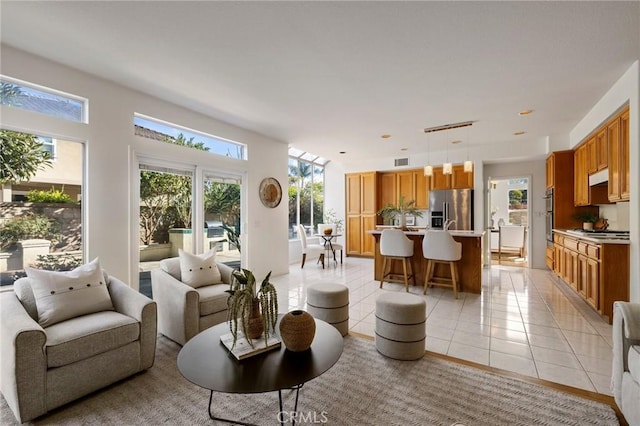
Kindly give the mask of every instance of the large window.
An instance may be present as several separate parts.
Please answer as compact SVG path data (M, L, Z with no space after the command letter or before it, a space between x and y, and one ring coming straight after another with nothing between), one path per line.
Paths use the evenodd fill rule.
M296 238L296 226L300 224L304 225L308 234L313 234L317 224L323 223L324 191L324 165L329 161L309 153L303 152L290 148L289 152L290 156L288 164L289 174L289 239Z
M134 117L134 129L136 135L164 142L187 146L191 148L203 150L213 154L239 159L246 159L246 146L236 142L209 135L166 122L137 114Z
M39 113L77 122L87 122L86 105L86 100L75 96L4 77L0 77L0 103L3 105Z

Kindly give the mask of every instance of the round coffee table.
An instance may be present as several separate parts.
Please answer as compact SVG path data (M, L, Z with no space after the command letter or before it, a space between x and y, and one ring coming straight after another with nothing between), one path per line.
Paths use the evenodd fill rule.
M316 332L311 348L304 352L293 352L286 350L284 343L278 348L238 361L226 348L220 340L220 336L229 333L229 324L225 322L205 330L189 340L179 352L177 360L178 369L187 380L201 387L211 391L208 410L210 419L232 423L245 425L249 424L214 416L211 411L211 406L214 392L234 393L258 393L278 391L280 412L282 412L282 389L296 389L294 412L297 411L299 389L307 382L323 374L337 362L343 352L343 339L340 333L332 326L323 321L316 319ZM279 330L280 315L276 327L276 334ZM278 415L280 423L284 423L283 417Z

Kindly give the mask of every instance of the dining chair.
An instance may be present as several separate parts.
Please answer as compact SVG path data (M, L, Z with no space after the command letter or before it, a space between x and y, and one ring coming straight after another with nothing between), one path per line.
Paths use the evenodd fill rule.
M424 295L427 291L427 287L432 285L452 288L455 298L458 299L459 271L458 273L457 262L462 258L462 244L455 241L449 232L444 230L428 230L425 234L422 244L423 256L427 261L424 285ZM439 263L446 264L450 267L450 278L434 276L435 265Z
M521 258L524 257L525 239L525 233L526 227L521 225L504 225L499 227L498 256L499 263L501 263L502 255L502 251L512 252L516 252Z
M325 253L326 249L323 245L319 244L308 244L307 241L306 231L303 225L297 225L297 231L298 237L301 243L302 251L301 268L304 268L305 263L307 254L313 255L318 254L319 256L317 263L321 262L324 270L324 265Z

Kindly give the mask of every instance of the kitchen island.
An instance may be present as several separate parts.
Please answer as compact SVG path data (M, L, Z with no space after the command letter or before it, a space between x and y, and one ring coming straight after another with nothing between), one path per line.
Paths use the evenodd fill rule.
M462 257L458 264L460 286L459 290L463 292L480 294L482 286L482 238L485 232L465 231L449 231L455 240L462 243ZM422 243L425 231L417 231L409 230L404 233L414 244L414 254L411 261L415 276L417 285L423 288L426 269L426 260L423 256ZM370 234L375 238L374 271L374 278L379 281L382 277L382 270L383 258L380 252L380 238L383 230L371 230L366 232ZM436 276L450 277L449 268L444 265L438 264L435 270ZM402 275L401 262L393 262L391 273ZM412 279L409 284L413 284Z

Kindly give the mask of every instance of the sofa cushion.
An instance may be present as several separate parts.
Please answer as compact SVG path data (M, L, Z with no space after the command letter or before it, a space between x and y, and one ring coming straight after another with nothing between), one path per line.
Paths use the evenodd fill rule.
M192 287L197 288L214 284L222 283L221 275L215 262L215 251L213 250L200 255L195 255L179 249L180 267L182 282Z
M200 316L203 316L218 312L224 311L228 309L227 301L229 294L224 291L230 289L227 284L219 284L196 288L196 290L199 294L199 298Z
M139 339L140 333L140 327L138 322L132 318L114 311L104 311L67 320L45 328L47 339L46 345L47 363L49 368L64 366L120 347Z
M629 347L628 360L628 367L631 375L636 382L640 384L640 345L633 345Z
M73 270L64 272L42 270L25 267L27 276L31 279L30 283L35 298L38 315L38 321L44 328L65 320L92 313L108 310L113 310L113 305L107 287L107 283L97 258L92 261Z

